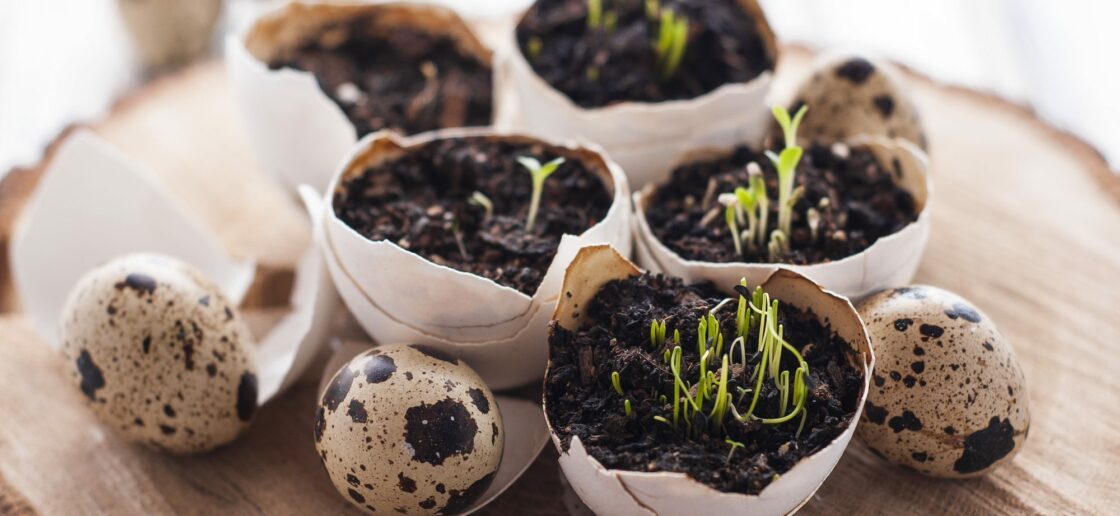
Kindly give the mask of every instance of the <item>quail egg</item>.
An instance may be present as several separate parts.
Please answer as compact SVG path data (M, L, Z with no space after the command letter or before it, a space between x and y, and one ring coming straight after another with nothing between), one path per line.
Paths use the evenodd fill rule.
M216 286L192 266L168 257L145 254L134 254L118 258L87 273L74 287L64 308L60 325L60 337L68 371L99 420L125 438L177 454L206 451L231 441L247 427L257 407L257 377L251 357L254 344L249 329Z
M981 475L1009 460L1018 452L1029 431L1030 416L1024 376L1011 346L988 316L961 297L944 290L927 286L914 286L883 291L861 302L859 310L868 330L877 359L870 390L857 435L875 452L892 462L932 476L955 478Z
M799 134L810 140L827 142L842 141L857 135L875 135L908 140L924 149L928 146L915 106L904 92L897 75L889 65L850 55L838 55L825 58L817 63L809 77L798 88L793 100L791 113L801 105L808 105L809 109L800 126Z
M375 348L357 356L337 372L324 391L316 417L315 442L323 464L336 489L353 504L373 513L452 514L462 512L488 488L501 462L504 440L501 416L492 393L473 370L464 363L433 348L417 345L394 345Z

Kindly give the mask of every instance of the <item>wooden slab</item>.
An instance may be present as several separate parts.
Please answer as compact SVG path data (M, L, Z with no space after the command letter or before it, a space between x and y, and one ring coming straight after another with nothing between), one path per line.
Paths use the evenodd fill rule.
M1115 490L1120 459L1120 353L1120 203L1113 194L1118 186L1099 156L1083 143L1043 125L1026 110L977 93L946 87L911 76L914 95L929 129L936 191L932 237L916 281L946 287L972 300L996 320L1015 347L1028 379L1034 423L1023 450L1013 462L981 480L935 481L885 464L854 442L828 481L802 511L807 514L863 513L880 514L1109 513L1120 507L1120 491ZM293 513L304 514L345 513L351 509L332 489L315 456L311 438L317 368L296 387L263 409L248 434L229 447L199 457L175 458L124 444L102 430L83 407L80 395L60 373L61 366L18 314L0 316L0 513ZM223 68L207 63L158 82L132 97L96 129L117 145L152 166L218 233L233 254L267 256L282 269L306 243L305 225L297 209L255 169L230 104ZM519 482L484 512L491 514L562 514L583 510L558 473L554 452L549 448ZM24 174L21 189L0 184L0 241L5 210L10 213L29 181ZM795 50L783 55L783 80L807 64L807 53ZM257 310L252 317L263 328L275 313Z

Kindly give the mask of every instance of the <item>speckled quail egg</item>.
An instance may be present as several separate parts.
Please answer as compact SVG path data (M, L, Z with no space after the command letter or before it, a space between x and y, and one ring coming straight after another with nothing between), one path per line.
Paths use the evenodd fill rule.
M892 462L933 476L955 478L982 475L1016 455L1028 433L1030 416L1024 376L1011 345L986 315L960 296L930 286L914 286L883 291L863 301L858 309L868 329L877 360L870 390L857 434L872 450Z
M375 348L359 355L337 372L324 391L316 417L315 440L322 461L336 489L356 506L375 513L452 514L462 512L488 488L501 462L504 440L502 419L492 393L476 373L464 363L433 348L417 345L395 345Z
M60 337L68 371L98 418L125 438L178 454L206 451L231 441L246 428L257 407L257 379L252 359L253 341L245 323L215 285L192 266L168 257L146 254L134 254L118 258L87 273L74 287L64 308L60 325Z
M824 58L815 65L811 74L800 86L793 97L791 114L801 105L808 105L809 109L799 128L798 135L808 140L826 142L841 141L857 135L875 135L908 140L924 149L927 147L926 138L915 107L904 91L897 74L889 65L850 55L836 55Z

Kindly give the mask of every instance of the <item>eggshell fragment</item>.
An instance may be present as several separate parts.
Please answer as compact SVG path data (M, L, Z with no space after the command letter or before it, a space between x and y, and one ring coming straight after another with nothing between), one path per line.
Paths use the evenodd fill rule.
M316 36L332 25L355 19L366 19L370 24L388 30L403 24L450 36L463 52L490 63L491 54L462 19L452 10L434 5L395 3L380 4L310 3L293 2L263 15L240 34L226 38L226 56L234 95L247 128L246 133L263 168L292 189L306 183L319 190L324 189L340 160L346 156L358 139L355 127L336 104L321 90L314 75L306 71L291 69L270 70L267 61L281 49L291 47Z
M316 417L315 440L322 462L337 490L355 505L372 513L457 514L470 507L490 486L502 461L505 433L498 405L488 386L464 363L425 346L394 345L375 348L358 355L337 372L324 391Z
M822 54L816 59L807 78L800 84L789 104L792 113L802 105L808 105L809 109L800 126L798 140L804 142L815 141L828 143L846 140L857 135L869 135L908 140L926 150L927 142L921 121L913 102L905 91L901 78L891 65L852 54ZM779 129L774 123L773 130Z
M919 285L887 290L865 300L859 307L879 359L859 433L860 439L881 456L894 463L933 476L953 478L979 476L1014 458L1029 431L1030 414L1024 376L1011 345L988 316L955 294L933 287Z
M119 258L89 272L78 282L63 311L60 336L69 374L101 421L127 439L175 453L202 452L232 441L249 423L257 407L257 375L251 356L254 341L247 327L218 288L193 267L173 259L156 255L134 254Z
M769 110L765 102L772 80L772 72L766 71L748 82L727 84L696 98L655 103L625 102L589 109L578 106L536 74L515 41L503 46L510 49L500 57L499 72L495 77L497 90L510 97L510 103L502 103L497 119L509 124L509 129L552 139L574 138L597 143L621 166L635 190L671 171L669 166L690 150L714 145L723 146L742 141L759 142L768 129ZM774 36L764 14L755 0L739 0L739 4L757 22L757 29L772 56L777 53ZM515 32L511 30L507 38L516 39Z
M865 380L853 421L831 444L800 462L756 495L720 492L681 473L657 472L652 473L608 469L588 454L579 438L573 436L567 450L563 449L559 436L551 429L553 441L560 453L560 465L569 483L586 505L598 514L646 515L657 514L787 514L804 505L824 481L839 460L856 429L856 423L867 395L868 384L875 360L861 320L848 300L824 289L798 273L782 268L761 275L747 278L750 284L760 284L765 290L784 302L812 311L850 344L861 358L860 364ZM564 291L554 316L558 324L570 329L578 327L580 309L592 300L601 286L611 280L639 274L640 270L608 246L590 246L581 251L565 274ZM696 278L719 281L719 278Z
M894 170L896 183L914 196L918 219L895 233L879 239L864 251L836 261L806 265L791 265L767 263L713 263L683 259L655 236L645 216L645 210L655 190L662 183L649 185L632 195L636 212L633 221L638 263L649 270L683 278L687 281L710 279L719 284L733 284L741 278L763 277L780 268L786 268L806 276L823 287L853 299L858 299L885 287L905 285L913 278L929 236L930 205L933 197L933 188L930 180L928 159L925 153L909 142L900 139L888 140L876 137L857 137L846 142L853 147L864 147L873 152L879 161ZM710 158L713 154L727 150L713 149L687 157L682 163L701 158Z
M362 172L369 165L401 155L409 148L444 138L479 137L529 139L479 128L444 130L405 138L390 132L374 133L364 139L335 176L323 202L324 246L325 260L343 300L370 336L377 342L414 342L436 346L454 356L465 358L494 389L518 386L542 377L547 356L547 342L543 339L550 311L559 294L562 272L582 246L607 242L628 253L630 248L628 185L619 167L593 147L549 143L573 159L582 159L601 174L604 184L612 190L612 205L603 219L580 235L563 235L552 264L532 297L486 278L431 262L389 241L371 241L351 228L334 214L333 197L345 178Z

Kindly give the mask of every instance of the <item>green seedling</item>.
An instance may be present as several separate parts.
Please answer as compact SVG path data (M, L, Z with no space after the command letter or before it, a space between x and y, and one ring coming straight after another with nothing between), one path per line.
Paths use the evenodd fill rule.
M540 200L542 195L544 182L550 175L554 173L565 160L564 158L557 158L543 165L537 159L530 157L523 156L516 159L520 164L528 170L531 175L532 183L532 194L529 211L526 222L526 231L532 231L539 208Z
M779 187L779 194L778 203L779 207L778 228L784 235L780 240L782 246L779 250L783 252L788 252L788 237L791 233L791 219L792 209L803 191L803 187L795 192L794 187L796 168L803 154L803 149L797 145L797 129L807 110L807 106L803 105L791 119L789 112L781 106L773 106L772 111L774 117L782 128L785 141L785 147L779 155L767 150L767 155L773 163L777 171ZM772 237L771 244L775 243Z
M737 448L744 448L745 446L744 444L730 439L725 439L725 443L731 447L729 452L727 456L726 462L729 463L734 453Z
M603 11L602 0L587 0L587 27L593 30L602 27L603 17Z
M666 81L672 78L678 70L687 46L688 40L689 25L687 17L675 14L672 10L660 10L660 20L658 32L658 38L655 46L656 60L661 80Z
M543 50L543 42L539 36L533 36L528 39L526 48L528 56L531 60L537 59Z
M468 199L470 205L479 207L484 210L484 216L483 221L487 221L492 217L494 208L492 202L486 195L479 191L474 191Z
M645 0L644 2L646 19L652 22L656 22L660 15L660 4L659 0Z
M611 382L614 389L620 396L624 396L624 392L621 386L620 375L617 371L613 371L611 375Z

